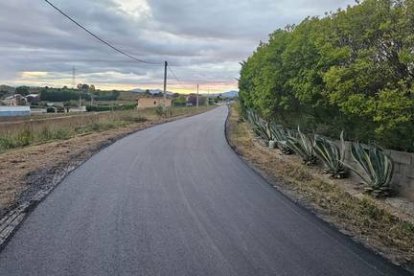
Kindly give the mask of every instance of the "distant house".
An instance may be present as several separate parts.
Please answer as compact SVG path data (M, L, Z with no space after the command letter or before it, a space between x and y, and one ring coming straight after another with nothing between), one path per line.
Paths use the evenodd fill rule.
M31 111L29 106L0 106L0 117L10 117L25 116L29 116L31 115Z
M137 109L139 110L148 108L152 108L156 107L160 105L163 105L167 107L170 107L172 103L172 100L168 98L164 100L164 98L162 97L139 97L137 100Z
M207 97L195 94L189 94L187 97L187 106L196 106L197 104L197 99L198 97L198 102L199 106L207 104L206 103Z
M26 99L28 103L39 103L40 101L40 95L38 94L30 94L26 96Z
M19 94L16 94L5 98L2 102L4 105L9 106L23 106L27 104L27 99L23 96Z

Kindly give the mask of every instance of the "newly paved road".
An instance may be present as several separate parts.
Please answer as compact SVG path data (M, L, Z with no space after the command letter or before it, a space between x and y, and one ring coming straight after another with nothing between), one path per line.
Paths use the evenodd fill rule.
M361 248L279 194L240 160L227 145L224 135L224 123L227 111L226 107L219 107L211 112L144 130L123 139L96 155L73 173L31 214L0 256L0 275L319 275L401 275L401 271Z

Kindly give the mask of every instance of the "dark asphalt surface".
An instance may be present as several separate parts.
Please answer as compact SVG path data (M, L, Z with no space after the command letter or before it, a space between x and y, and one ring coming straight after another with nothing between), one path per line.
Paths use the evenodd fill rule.
M207 113L147 129L126 137L100 152L71 174L35 209L0 255L0 275L236 275L403 275L403 271L389 264L337 232L304 209L297 206L276 191L246 165L227 145L224 135L224 124L227 112L227 107L220 107Z

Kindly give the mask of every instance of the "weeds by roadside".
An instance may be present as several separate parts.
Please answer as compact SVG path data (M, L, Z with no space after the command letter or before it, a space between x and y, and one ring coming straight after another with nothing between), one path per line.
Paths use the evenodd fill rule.
M56 140L65 140L80 134L105 131L111 129L123 127L133 123L140 123L149 120L159 119L155 109L148 109L139 112L135 110L112 112L89 114L82 116L66 116L58 119L54 118L30 121L26 120L20 123L12 123L0 125L0 153L12 149L24 147L34 144L38 144L45 143ZM196 112L195 108L183 108L171 108L164 117L172 117ZM203 106L200 111L204 110Z
M360 194L356 195L351 194L341 185L344 180L334 179L327 179L314 172L315 168L302 166L300 158L284 155L276 150L271 150L254 141L254 137L247 124L240 118L237 107L233 106L231 115L228 124L228 134L230 142L237 152L265 174L267 178L276 181L279 188L291 197L310 207L327 221L335 225L344 232L349 234L367 246L376 250L394 262L412 267L414 263L414 225L396 216L389 210L382 207L379 199L374 199L368 196Z

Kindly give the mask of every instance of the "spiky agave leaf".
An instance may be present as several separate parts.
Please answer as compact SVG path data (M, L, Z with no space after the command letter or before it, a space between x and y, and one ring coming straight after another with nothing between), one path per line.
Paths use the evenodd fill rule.
M392 159L387 155L379 147L371 145L365 146L359 143L353 143L351 147L351 154L354 160L357 162L358 168L356 168L348 164L343 163L346 166L358 175L367 187L366 191L376 196L384 196L388 194L390 190L390 185L394 170L394 165Z
M255 134L264 139L268 141L271 140L271 135L269 127L267 122L260 118L257 113L252 110L247 110L248 119L252 127Z
M289 135L287 139L286 144L290 149L300 156L305 164L310 165L315 164L317 160L314 154L313 147L313 143L311 139L306 135L301 132L299 126L298 129L297 136L295 136Z
M277 146L282 152L283 153L288 155L293 153L293 152L286 144L287 138L290 132L280 125L278 125L274 122L273 122L268 126L270 126L270 130L271 132L272 138L276 143Z
M343 178L346 174L346 169L343 163L345 156L345 143L343 137L343 131L341 134L341 149L339 149L337 145L332 141L323 136L315 135L314 142L314 152L317 157L323 162L325 167L330 174L334 177L339 178Z

